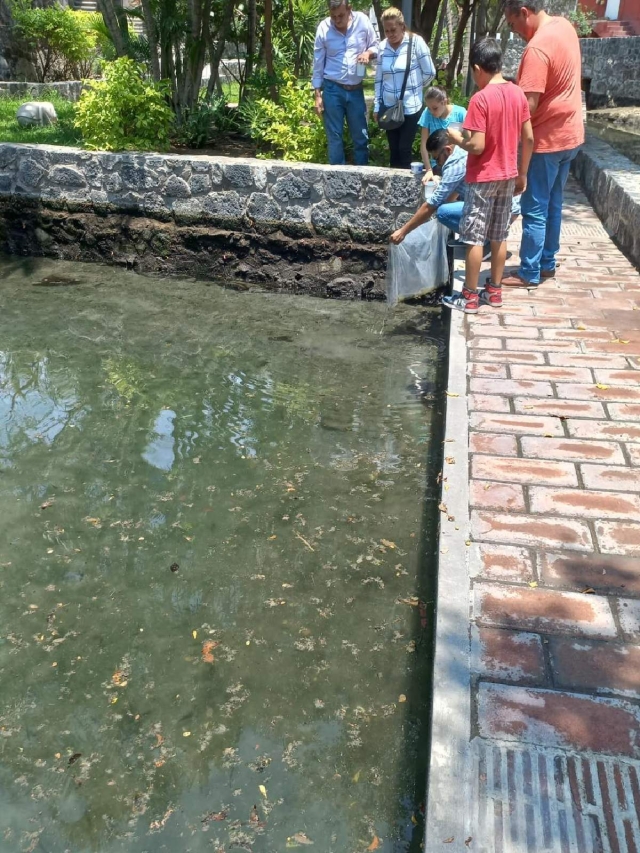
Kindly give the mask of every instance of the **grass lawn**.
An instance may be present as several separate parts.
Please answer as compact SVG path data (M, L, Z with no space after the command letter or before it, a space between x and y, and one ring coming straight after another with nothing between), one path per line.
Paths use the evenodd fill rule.
M80 131L76 130L73 125L76 105L52 93L48 95L42 95L40 99L50 101L54 105L58 118L57 124L45 127L21 128L16 119L16 114L19 107L28 100L28 96L17 98L10 98L0 97L0 143L5 142L32 144L44 144L70 146L82 146L82 137Z

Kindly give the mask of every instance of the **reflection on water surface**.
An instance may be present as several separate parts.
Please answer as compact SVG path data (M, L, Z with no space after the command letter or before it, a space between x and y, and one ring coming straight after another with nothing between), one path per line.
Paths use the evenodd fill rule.
M0 744L0 850L57 853L251 850L260 853L310 846L320 851L418 851L421 834L429 667L429 577L434 567L433 507L438 503L434 464L441 447L434 431L440 330L425 311L404 306L390 315L384 306L227 291L197 283L149 280L112 269L46 261L0 260Z

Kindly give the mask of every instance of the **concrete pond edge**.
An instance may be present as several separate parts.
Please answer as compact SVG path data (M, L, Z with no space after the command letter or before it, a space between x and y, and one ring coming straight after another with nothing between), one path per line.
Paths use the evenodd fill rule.
M573 173L608 233L619 247L636 266L640 268L640 167L627 158L606 142L588 133L586 141L573 163Z
M470 586L469 564L471 556L469 506L468 449L468 406L466 388L466 342L464 313L452 311L450 322L440 522L438 542L438 567L435 645L431 731L431 753L429 763L424 853L464 850L463 841L470 836L471 800L471 737Z

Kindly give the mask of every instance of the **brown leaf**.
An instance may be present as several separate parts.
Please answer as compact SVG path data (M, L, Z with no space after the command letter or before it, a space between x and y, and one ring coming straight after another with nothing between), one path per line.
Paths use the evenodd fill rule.
M396 547L395 543L386 539L380 539L381 543L385 546L391 549L395 549Z
M447 462L449 464L455 464L455 458L451 456L447 456L446 458L445 456L445 462Z
M82 755L81 753L75 753L70 757L68 761L69 765L71 765L75 763Z
M595 590L594 589L590 587L586 587L586 588L580 591L584 594L595 594Z
M215 659L213 654L213 650L220 644L216 641L210 640L205 640L202 646L202 654L201 658L203 662L208 663L214 663Z
M443 841L444 844L448 844L453 843L453 841L456 839L453 836L448 838Z
M52 506L54 502L53 500L47 500L40 505L40 509L46 509Z
M171 564L170 569L171 572L175 573L180 569L179 564L175 563Z
M471 836L469 836L465 841L464 843L466 847L470 847L471 841L472 843L473 837Z
M313 845L314 843L305 833L301 832L297 832L292 836L292 840L300 844L307 845Z
M375 834L370 845L367 847L367 851L373 851L377 850L380 845L380 843L379 839Z

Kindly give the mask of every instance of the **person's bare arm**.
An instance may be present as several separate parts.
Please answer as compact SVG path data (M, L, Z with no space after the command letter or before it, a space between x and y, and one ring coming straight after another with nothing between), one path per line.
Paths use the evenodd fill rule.
M525 92L525 96L527 99L531 116L533 116L538 107L539 103L540 93L532 92Z
M527 182L527 174L531 158L533 152L534 140L531 121L527 120L522 126L520 142L521 143L520 152L519 172L515 184L515 193L520 194L526 190Z
M395 244L401 243L409 233L427 221L432 217L436 210L434 206L425 202L405 225L398 229L391 235L390 240Z
M482 154L485 148L485 133L478 131L464 131L462 132L448 128L447 132L450 141L464 149L469 153L476 155Z

